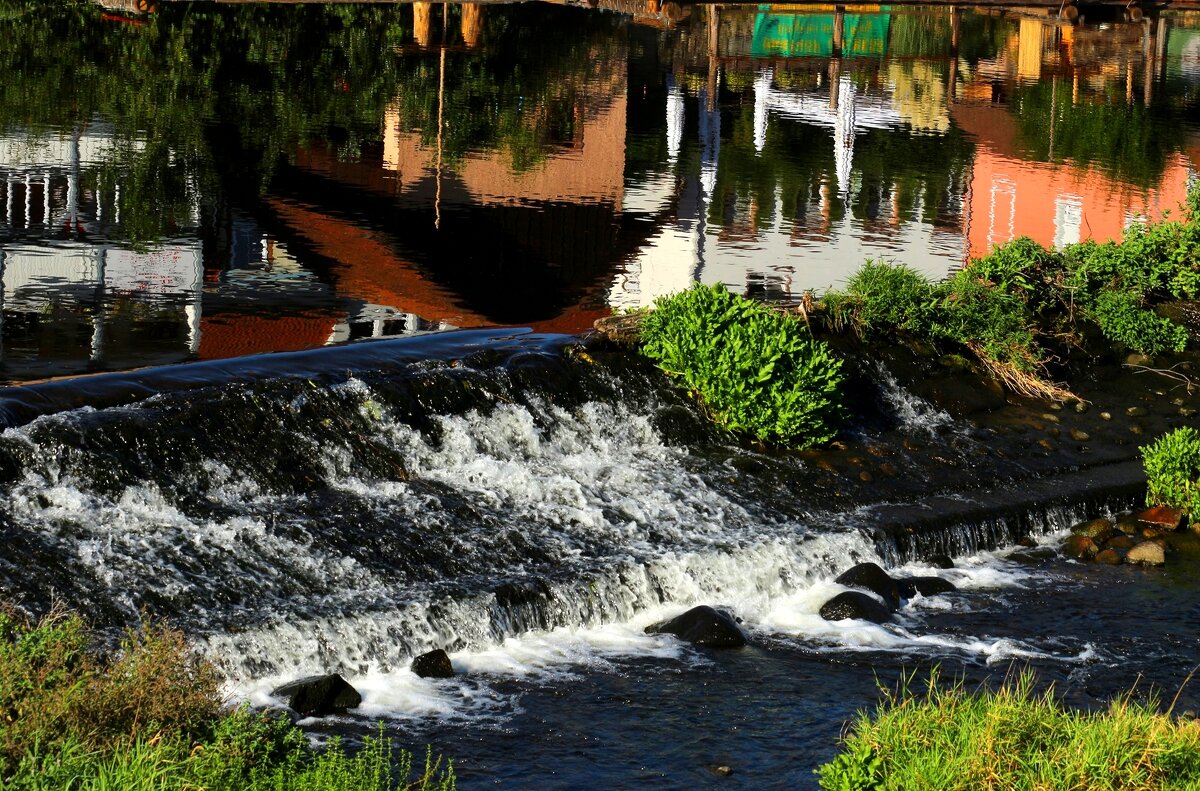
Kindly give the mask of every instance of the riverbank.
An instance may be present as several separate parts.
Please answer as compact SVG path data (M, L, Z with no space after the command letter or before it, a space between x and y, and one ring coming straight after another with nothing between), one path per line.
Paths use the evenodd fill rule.
M452 791L456 784L452 764L429 754L415 768L412 753L394 748L391 738L368 735L352 754L337 739L317 749L283 712L252 712L246 707L229 709L222 691L219 672L209 661L194 654L183 634L161 626L146 625L128 633L115 652L105 653L78 614L57 609L35 623L8 604L0 602L0 752L0 788L144 789L191 788L237 791L271 790L388 791L393 788Z

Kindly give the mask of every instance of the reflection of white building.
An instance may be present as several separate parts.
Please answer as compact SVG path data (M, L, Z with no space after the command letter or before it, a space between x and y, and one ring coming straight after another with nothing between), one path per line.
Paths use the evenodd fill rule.
M79 304L92 304L90 312L93 326L91 359L99 359L105 354L106 320L105 301L115 296L122 296L145 302L161 302L163 306L180 310L187 325L189 353L195 353L199 346L203 270L200 242L189 241L144 252L126 250L103 244L68 242L9 243L0 247L1 307L10 312L41 313L64 299Z
M122 248L96 235L103 225L119 224L121 207L120 184L103 184L98 167L145 148L140 141L119 142L106 124L94 124L71 133L41 135L11 134L0 138L0 308L13 319L22 314L40 320L59 310L92 325L89 360L104 358L109 342L110 305L115 301L144 305L158 316L176 316L175 322L186 327L186 344L175 353L180 357L195 353L199 346L203 266L200 241L193 239L166 243L146 252Z
M667 172L644 176L625 187L624 211L661 215L673 206L674 222L662 226L614 280L608 299L613 307L626 308L647 306L660 296L682 290L697 280L707 283L723 282L736 290L757 290L771 296L797 299L808 289L819 293L845 282L867 259L903 257L903 262L937 280L964 261L964 241L961 234L949 234L921 221L900 221L895 205L881 207L881 213L895 218L885 233L872 228L869 222L854 218L848 208L863 188L852 172L856 139L870 129L898 129L910 125L887 95L864 94L848 77L830 79L827 92L781 90L774 86L772 70L766 68L755 81L753 139L755 152L765 152L772 122L805 124L830 130L835 169L810 212L824 218L812 229L803 226L803 220L784 216L783 197L777 187L769 206L756 206L751 210L771 215L772 221L759 228L752 216L737 230L727 224L708 228L708 215L718 186L721 142L719 109L709 107L702 89L692 104L697 106L700 156L698 173L676 174L684 128L682 91L669 83L667 102ZM833 201L839 201L841 212L833 212Z

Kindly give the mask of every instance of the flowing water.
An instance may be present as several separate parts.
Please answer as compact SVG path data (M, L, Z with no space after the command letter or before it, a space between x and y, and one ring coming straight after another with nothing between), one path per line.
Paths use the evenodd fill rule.
M1070 26L1041 11L676 5L233 5L176 3L54 7L0 0L5 80L0 88L0 308L0 592L35 612L64 600L112 637L143 615L168 618L227 673L231 697L270 707L277 683L310 673L341 672L365 695L360 710L304 726L353 739L377 727L454 757L464 787L814 786L813 767L833 754L842 723L915 668L992 683L1028 665L1076 706L1095 707L1130 687L1173 695L1200 657L1200 588L1190 554L1160 570L1084 567L1053 556L1054 536L1079 519L1136 506L1141 493L1131 434L1178 425L1193 396L1101 365L1080 379L1092 411L1054 415L888 347L850 353L852 423L829 449L793 454L744 446L710 428L688 399L641 362L578 337L595 319L702 279L763 299L790 300L844 281L868 257L893 257L936 277L1018 234L1050 244L1119 236L1128 223L1176 205L1196 173L1199 17L1095 7ZM954 582L956 593L913 599L886 625L823 621L817 614L843 569L862 560ZM711 653L643 629L700 602L729 609L752 637L749 649ZM450 650L457 678L431 682L409 672L410 658L436 647ZM1135 421L1101 419L1134 403L1150 411ZM1186 687L1179 708L1200 707L1200 690Z

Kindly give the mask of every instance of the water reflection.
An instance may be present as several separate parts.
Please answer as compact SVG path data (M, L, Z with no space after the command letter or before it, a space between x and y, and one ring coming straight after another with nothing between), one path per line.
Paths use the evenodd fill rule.
M1200 15L1088 7L1083 18L1035 9L977 11L899 6L706 6L602 0L584 7L478 5L193 6L112 0L95 7L0 0L1 66L10 77L0 87L0 264L3 268L2 378L14 380L310 346L359 338L458 326L529 324L545 330L580 331L614 307L638 306L700 278L768 299L789 299L842 282L868 257L890 257L937 277L1018 234L1057 246L1091 236L1117 237L1129 223L1177 205L1200 160L1196 122Z

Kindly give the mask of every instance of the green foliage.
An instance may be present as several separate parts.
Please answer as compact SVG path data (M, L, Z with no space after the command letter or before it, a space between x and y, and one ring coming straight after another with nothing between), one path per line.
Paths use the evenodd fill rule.
M1187 345L1188 333L1185 328L1140 306L1136 294L1117 291L1104 291L1097 296L1092 306L1091 315L1107 338L1142 353L1154 355L1167 351L1182 352Z
M1127 790L1192 789L1200 785L1200 722L1175 720L1168 714L1157 714L1154 703L1135 703L1128 697L1117 698L1105 712L1069 711L1048 692L1035 694L1033 675L1026 673L995 691L968 692L961 684L942 685L934 672L927 689L919 695L909 691L906 681L896 693L887 691L873 718L864 713L854 722L838 757L818 769L821 787L830 791L906 791L910 789L964 789L999 788Z
M868 261L846 285L846 298L839 304L837 298L831 305L827 294L827 307L840 325L851 324L863 335L877 328L890 328L911 332L923 332L933 320L939 298L934 287L923 276L907 267L872 261Z
M1164 435L1141 449L1147 480L1147 504L1152 505L1167 505L1193 515L1200 514L1200 433L1190 427L1183 427Z
M427 752L424 766L414 776L411 753L395 750L383 733L368 737L352 756L337 739L319 751L313 749L304 733L285 719L271 718L246 709L223 710L217 671L191 651L180 633L159 626L147 626L128 634L115 655L100 657L80 616L57 610L35 624L11 608L0 606L0 791L55 789L204 789L298 791L317 788L338 791L388 791L395 788L454 789L454 770Z
M1059 395L1063 393L1042 380L1052 355L1046 344L1081 343L1080 321L1093 322L1111 343L1148 355L1184 351L1189 337L1186 329L1155 313L1152 306L1168 298L1192 299L1200 295L1200 188L1191 190L1179 219L1130 226L1122 242L1083 242L1056 252L1022 236L977 259L945 282L934 284L905 267L869 261L842 291L832 291L824 296L824 321L835 330L850 326L861 335L897 332L910 334L928 342L965 346L978 356L983 364L1016 389L1030 395Z
M729 429L774 444L810 447L832 439L845 415L839 397L842 364L823 343L813 338L807 326L795 317L777 313L756 302L732 294L722 285L707 287L698 284L691 289L659 300L642 325L642 352L698 396L715 421Z

